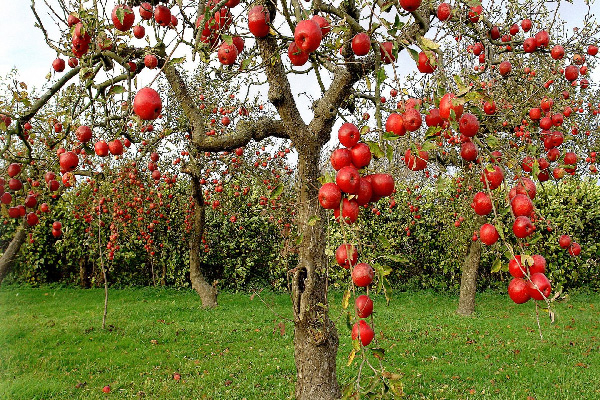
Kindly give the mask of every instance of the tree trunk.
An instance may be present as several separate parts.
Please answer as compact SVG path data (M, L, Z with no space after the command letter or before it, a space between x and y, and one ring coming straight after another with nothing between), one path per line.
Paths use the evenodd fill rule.
M475 300L477 277L477 273L480 261L481 253L481 241L477 240L472 242L469 246L469 250L463 264L460 289L459 305L458 306L457 313L461 315L468 316L474 312L475 308Z
M324 221L326 217L317 200L318 194L319 157L321 146L313 143L299 147L299 202L300 206L297 222L299 234L302 240L299 246L299 255L298 266L294 269L292 284L292 298L294 310L295 330L294 344L295 348L295 361L297 370L296 399L300 400L317 399L323 400L336 399L341 396L336 375L336 358L338 346L338 337L336 329L328 314L326 278L327 260L325 254L325 236ZM315 224L315 219L309 224L312 217L318 217Z
M162 266L161 277L161 286L166 286L166 281L167 267L166 262L163 262Z
M83 288L88 288L90 287L90 283L89 272L87 266L87 261L85 257L80 258L80 286Z
M26 238L27 234L27 230L25 228L25 222L22 226L18 227L14 235L14 236L6 250L0 258L0 285L10 270L14 261L14 260Z
M215 286L208 284L201 270L200 254L202 249L202 238L204 230L205 220L205 207L200 179L192 173L191 177L192 187L192 196L194 200L194 205L192 233L190 240L190 279L192 284L192 288L199 294L202 303L202 307L207 308L213 308L217 306L217 290Z

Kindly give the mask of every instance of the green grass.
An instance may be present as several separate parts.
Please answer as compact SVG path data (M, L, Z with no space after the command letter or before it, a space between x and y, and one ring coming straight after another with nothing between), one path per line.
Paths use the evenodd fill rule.
M50 288L1 287L0 292L0 399L88 399L107 398L192 399L284 399L293 397L295 375L290 301L288 296L262 292L261 299L245 294L221 293L219 309L201 310L194 292L159 289L115 289L110 291L108 320L109 330L101 330L103 295L101 290ZM387 349L383 365L389 371L400 374L406 398L507 399L599 399L600 363L600 295L577 295L555 306L558 321L552 326L545 316L542 320L544 342L539 339L533 304L513 305L506 295L479 294L476 316L466 318L455 315L456 298L424 292L396 294L387 308L381 298L375 298L377 345ZM337 321L340 337L338 372L342 385L351 382L357 371L358 362L346 368L346 361L352 345L344 323ZM332 317L340 320L340 294L333 296ZM103 394L100 388L111 384L111 394ZM178 382L172 378L174 372L180 373L183 379ZM280 323L284 323L285 331L282 335Z

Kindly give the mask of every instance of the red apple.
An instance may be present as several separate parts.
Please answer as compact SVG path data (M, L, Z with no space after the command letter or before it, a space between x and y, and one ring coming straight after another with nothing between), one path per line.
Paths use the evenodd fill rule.
M52 63L53 70L54 69L56 72L60 72L64 71L65 67L65 62L64 60L60 58L56 58Z
M147 2L143 2L140 4L139 11L140 17L144 20L149 20L153 15L153 8L151 4Z
M515 236L522 239L530 235L534 232L535 228L531 221L528 217L524 216L518 216L513 224L513 232Z
M112 21L116 29L124 32L129 30L133 25L135 19L135 15L132 9L127 5L121 4L114 7L111 16Z
M81 143L85 143L91 140L92 138L92 131L90 127L84 125L80 125L77 129L75 133L77 138Z
M559 243L560 247L564 249L568 248L571 244L572 241L570 236L568 235L561 235L559 239Z
M304 52L297 46L296 42L291 42L288 48L288 55L293 66L302 66L308 61L309 57L309 53Z
M454 111L454 117L458 120L462 115L464 109L462 104L459 104L459 100L456 99L456 95L452 93L446 93L440 101L439 112L441 118L445 120L449 120L451 116L451 111Z
M421 4L421 0L400 0L400 6L405 10L409 12L411 12L416 11Z
M18 175L21 171L21 164L16 163L12 163L8 166L7 171L7 173L10 178L12 178Z
M519 278L513 278L509 284L508 289L508 293L510 298L517 304L522 304L527 302L531 298L528 287L528 283L525 279Z
M412 154L411 148L407 149L404 156L404 161L406 165L410 170L415 171L419 171L424 169L427 167L428 153L420 150L420 146L417 146L418 151L418 157Z
M156 68L158 64L158 59L155 55L151 54L147 54L144 58L144 64L147 68L152 69Z
M267 36L270 30L268 23L270 22L270 17L269 12L266 7L261 5L257 5L250 9L248 16L248 24L250 32L256 37L261 38Z
M349 224L353 224L357 220L359 212L359 207L357 201L353 199L351 201L345 198L342 200L341 215L345 223ZM334 218L339 222L340 212L340 208L334 210Z
M350 123L345 123L338 129L338 139L342 145L347 148L351 148L357 144L360 139L360 133L358 128L354 124Z
M379 174L374 174L370 176L371 185L374 197L375 195L378 198L390 196L393 193L395 184L394 180L392 176L388 174L381 173Z
M94 148L95 146L95 152L98 156L103 157L107 156L109 152L109 147L107 143L103 140L99 140L101 141L96 142Z
M171 13L170 9L163 5L157 5L155 9L154 10L154 18L155 20L160 26L167 27L170 25L171 21Z
M339 208L341 199L341 192L338 186L334 183L325 183L319 190L318 198L320 203L323 208L328 209L334 209Z
M159 94L153 89L148 87L144 87L135 95L133 107L135 114L139 116L143 120L153 120L158 117L162 109L162 103Z
M517 194L512 198L511 203L511 207L514 215L518 217L519 216L530 216L533 212L533 204L531 200L528 196L521 194Z
M509 272L513 277L518 278L524 278L526 275L527 269L525 265L523 265L520 255L516 255L515 258L511 259L509 262Z
M527 282L529 295L536 300L542 300L549 297L551 292L551 285L549 281L546 276L542 273L533 273L530 277L530 281Z
M374 338L374 330L363 320L358 321L353 327L351 336L353 341L359 338L363 346L368 346Z
M530 274L541 273L545 273L546 271L546 261L544 257L540 255L534 255L532 256L533 260L533 265L529 267L529 270Z
M580 254L581 250L581 246L577 243L573 242L569 247L569 254L572 256L577 256Z
M404 121L401 115L396 113L392 113L387 118L385 126L386 132L391 132L396 135L401 136L405 135L406 129L404 126ZM426 119L427 122L427 116Z
M236 47L233 43L229 45L227 42L223 42L220 46L218 50L218 58L222 65L233 65L238 55L238 51Z
M358 257L357 251L355 247L349 244L341 244L337 249L335 253L336 260L339 266L344 267L342 268L348 269L352 266L356 265Z
M508 61L504 61L500 63L498 69L501 76L506 76L511 72L512 66L510 62Z
M485 224L481 226L479 236L482 242L488 246L492 245L497 242L498 238L499 240L499 235L494 225L490 224Z
M469 113L464 113L461 117L459 121L459 129L462 134L468 137L474 137L478 132L480 126L478 118L474 115Z
M366 295L361 295L356 298L355 303L355 308L358 318L368 318L372 314L373 308L373 301Z
M437 61L433 52L430 57L423 51L419 53L417 66L418 70L422 73L433 73L437 67ZM432 63L433 60L433 65Z
M319 15L314 15L311 19L317 23L321 29L322 35L323 37L329 33L331 29L331 26L329 21L325 18Z
M297 45L300 49L306 53L310 53L316 51L320 44L322 39L322 32L320 27L318 23L313 20L301 20L296 26L294 33L294 38Z
M352 279L355 285L359 287L365 287L372 283L374 276L374 272L372 268L369 264L363 263L359 263L353 268L352 273Z
M422 124L422 117L419 111L413 108L407 108L405 112L402 117L404 124L405 129L410 132L413 132L419 129Z
M73 152L69 151L64 153L60 155L59 160L60 167L65 171L72 171L76 169L79 163L79 159L77 155Z
M108 143L110 153L114 155L122 155L123 153L123 146L122 142L118 139L116 139Z
M460 156L466 161L474 161L476 160L478 156L478 152L477 148L475 144L469 140L462 143L461 146Z
M371 43L370 36L364 32L360 32L353 37L351 44L352 49L355 55L360 56L367 55L371 47Z
M481 178L480 176L480 181L483 182L485 187L489 187L492 191L501 185L504 179L504 174L502 168L494 164L491 171L486 167L482 173Z
M133 31L134 37L138 39L142 39L145 35L145 29L144 27L140 25L135 25L137 26L133 27Z
M350 150L346 148L335 149L332 154L330 160L333 167L337 172L343 167L351 165L352 162L351 157Z
M446 3L442 3L438 6L437 11L437 17L440 21L444 21L449 19L451 15L451 8L450 4Z
M395 57L393 53L393 50L394 46L392 42L387 41L380 44L380 55L383 63L385 64L389 64L395 61Z
M360 180L358 192L356 194L356 201L359 206L363 206L369 203L372 199L373 195L373 191L370 179L365 179L361 178Z
M370 163L372 155L369 146L365 143L360 142L353 146L350 150L350 152L352 163L358 170L366 166Z
M336 175L336 183L339 188L344 192L350 194L357 194L359 187L360 176L357 170L354 166L345 166L338 171Z
M492 202L487 194L483 192L478 192L474 197L473 201L471 206L477 214L482 216L487 215L492 211L493 207Z

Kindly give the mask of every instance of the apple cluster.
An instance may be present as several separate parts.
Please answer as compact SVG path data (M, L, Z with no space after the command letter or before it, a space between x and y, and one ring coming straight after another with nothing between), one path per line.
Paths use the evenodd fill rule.
M325 18L315 14L311 19L303 20L296 25L294 33L294 41L289 44L288 51L288 55L293 66L303 66L308 60L310 54L318 49L323 38L329 33L331 29L329 21Z
M369 147L366 143L360 142L360 132L357 126L351 123L343 123L338 132L339 142L345 147L336 149L332 154L330 160L333 167L337 172L335 182L326 183L320 188L318 198L322 207L326 209L333 209L335 218L342 223L353 224L358 217L360 206L366 206L371 202L377 202L380 198L390 196L394 191L394 178L388 174L374 174L361 177L359 170L369 165L372 155ZM352 268L352 281L358 287L366 287L372 283L374 276L373 268L368 263L358 263L358 254L355 247L350 244L341 244L335 252L337 264L347 269ZM355 309L360 321L355 324L352 330L352 340L360 338L363 347L369 345L374 336L374 331L364 319L371 315L373 308L373 301L366 295L360 295L355 302Z
M527 256L525 255L516 255L509 263L509 272L513 277L508 286L508 293L510 298L517 304L522 304L526 302L531 298L538 300L547 300L551 292L551 284L545 274L546 270L546 260L540 255Z
M361 177L359 170L369 165L372 156L369 146L365 143L360 141L360 131L353 123L343 123L338 132L338 139L344 147L336 149L332 154L330 160L333 167L337 172L335 183L325 183L319 190L318 198L322 207L326 209L333 209L335 218L339 220L340 214L345 223L351 224L355 222L358 217L360 206L365 206L369 203L377 202L380 198L390 196L394 190L394 180L391 175L382 173L369 175Z
M358 253L354 245L344 243L340 245L335 253L336 260L338 265L346 269L352 268L352 279L354 284L358 287L366 287L372 283L374 276L373 268L368 263L358 263ZM353 327L351 335L352 340L360 339L363 346L368 346L374 337L374 331L364 319L368 318L372 314L373 308L373 301L366 295L359 295L355 301L355 308L356 314L360 319Z

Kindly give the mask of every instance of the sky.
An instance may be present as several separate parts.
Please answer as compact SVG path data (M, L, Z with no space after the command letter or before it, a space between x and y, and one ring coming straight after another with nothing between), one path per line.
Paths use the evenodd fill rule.
M0 36L2 40L0 46L0 73L3 77L13 66L18 69L20 79L31 85L39 87L46 82L44 77L52 71L51 64L57 54L45 44L42 32L34 27L35 19L30 7L30 0L0 0L4 18L0 26ZM567 20L571 19L573 23L580 23L586 9L582 0L575 0L573 4L564 3L561 9L561 16ZM294 79L293 86L294 91L298 93L307 89L307 79ZM600 0L596 0L596 4L591 5L592 13L600 17ZM150 75L142 75L141 80L147 82L154 77ZM600 67L593 78L596 82L600 81ZM42 8L44 2L37 1ZM47 29L53 29L50 24Z

